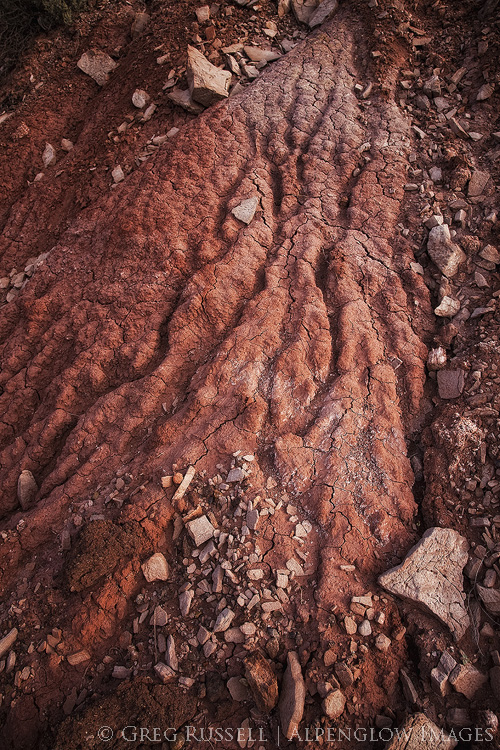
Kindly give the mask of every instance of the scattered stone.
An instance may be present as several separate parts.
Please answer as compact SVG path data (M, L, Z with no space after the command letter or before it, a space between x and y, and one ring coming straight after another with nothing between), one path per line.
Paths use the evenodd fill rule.
M500 615L500 590L490 588L478 585L477 588L480 597L483 603L486 608L491 614L496 616Z
M216 620L213 630L214 633L223 632L228 629L234 618L235 614L231 609L226 607L221 611Z
M193 100L189 89L183 90L175 88L167 94L167 97L175 104L181 107L191 114L199 114L203 111L203 107L198 103Z
M471 664L464 665L458 664L454 669L449 676L450 683L456 691L464 695L471 701L476 694L484 685L488 678Z
M408 674L405 669L400 669L400 674L399 674L405 697L410 706L414 706L418 704L418 694L412 680Z
M354 635L357 631L357 625L355 621L352 617L348 616L344 618L344 626L347 634L350 635Z
M426 531L421 540L411 549L402 563L379 577L379 582L382 587L396 595L422 605L449 627L457 641L463 637L470 623L465 606L462 571L468 559L468 542L454 530L435 527Z
M158 662L154 668L156 673L162 682L166 683L173 678L176 674L173 669L161 662Z
M200 626L197 635L198 644L203 645L210 639L211 634L204 626Z
M431 677L431 685L433 689L438 695L445 696L449 691L449 685L448 676L438 667L436 667L431 670L430 679Z
M296 652L288 652L287 659L287 667L283 679L279 704L280 723L283 732L287 739L291 739L293 735L297 733L300 722L303 716L306 692L305 685L298 656Z
M392 733L392 738L387 746L385 750L452 750L457 746L457 741L448 735L422 713L417 713L408 717L400 729Z
M491 97L494 91L494 84L485 83L479 90L475 100L482 101L486 100Z
M256 62L271 62L276 60L281 57L281 53L276 50L268 50L262 49L258 47L252 46L244 46L244 51L246 55L251 61Z
M207 107L216 102L227 97L229 93L229 87L231 80L231 73L218 68L208 61L201 52L189 45L188 48L187 77L191 95L193 100Z
M18 636L18 628L13 628L9 633L0 640L0 659L9 652L16 640Z
M265 714L270 713L276 705L278 701L278 688L277 679L275 673L264 656L260 651L256 651L246 657L244 662L245 666L245 675L256 704L258 709Z
M192 589L188 589L180 594L179 599L179 605L182 616L187 616L189 613L192 601L194 597L194 592Z
M445 348L441 346L433 349L429 352L427 359L427 366L430 371L437 371L443 368L446 364L447 360L447 356Z
M346 700L343 694L340 690L334 690L326 696L322 703L323 712L331 719L336 719L340 717L344 711Z
M490 178L490 174L488 172L476 170L473 173L469 181L468 190L468 197L478 197L483 193Z
M126 666L115 665L113 669L112 676L113 678L122 680L130 678L131 673L131 669L124 667Z
M54 147L50 143L46 143L46 145L42 155L42 160L44 168L47 168L54 165L57 160L56 153Z
M71 151L74 147L74 146L73 142L65 138L64 137L61 141L61 149L66 152L67 152Z
M93 78L98 85L102 86L108 81L109 75L117 66L111 57L102 51L91 49L83 54L77 62L77 67L84 73Z
M330 17L338 8L338 0L323 0L318 7L312 14L308 21L309 28L314 28L320 25Z
M197 18L198 23L206 23L210 18L210 6L206 5L195 9L195 13Z
M227 476L227 483L232 483L241 482L246 476L244 471L241 468L237 467L232 469L231 469Z
M150 18L149 14L145 12L137 12L131 26L131 34L132 38L136 38L144 32L149 22Z
M150 100L149 94L145 91L141 89L136 89L132 96L132 102L135 107L139 109L143 109Z
M466 255L456 244L452 242L449 228L447 224L442 224L431 228L427 243L427 252L433 261L445 276L452 278L457 274L460 264L466 260Z
M386 652L389 648L391 644L391 640L387 636L383 634L379 634L375 640L375 647L382 652Z
M234 676L229 679L227 683L227 687L232 699L238 702L246 701L251 699L251 696L247 686L245 684L240 677Z
M337 655L333 649L330 649L326 650L323 658L324 664L327 668L331 666L335 663L337 659Z
M362 621L358 627L358 633L362 636L366 637L370 635L371 635L372 631L371 625L369 621L369 620L366 619Z
M163 627L167 624L168 618L167 612L162 607L158 605L155 609L151 618L151 624L159 627Z
M458 313L460 309L460 302L457 300L445 295L438 306L434 310L435 315L439 317L452 317Z
M68 655L67 658L68 663L72 666L76 666L82 663L90 660L90 655L87 650L84 650Z
M169 635L166 642L166 662L168 667L177 672L179 667L176 652L175 643L172 635Z
M480 251L479 256L485 260L495 264L500 264L500 252L496 248L491 245L487 245L484 249Z
M19 476L17 487L17 495L20 506L24 510L31 508L35 500L36 495L38 491L38 486L32 472L28 470L23 470Z
M340 684L344 688L351 686L354 682L354 676L351 669L344 662L340 662L335 665L334 670L336 676Z
M239 220L248 225L254 217L259 201L258 197L256 196L251 198L244 200L239 205L232 209L232 213L235 218Z
M457 369L455 370L441 370L437 372L437 378L439 394L440 398L445 399L454 399L459 397L463 392L465 381L465 372L461 369Z
M196 473L196 470L193 466L189 466L177 489L172 498L172 502L175 502L179 500L184 496L192 481Z
M169 574L169 567L166 559L162 553L155 553L144 563L141 566L145 578L148 583L156 580L160 580L164 581L168 580Z
M186 525L188 532L194 542L196 547L199 547L213 537L215 529L214 527L206 515L200 517L188 522Z

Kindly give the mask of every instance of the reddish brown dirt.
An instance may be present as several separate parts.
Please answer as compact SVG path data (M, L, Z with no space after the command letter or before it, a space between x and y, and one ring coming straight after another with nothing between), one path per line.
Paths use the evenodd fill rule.
M58 31L40 42L5 88L16 103L13 117L0 127L2 201L1 278L45 251L49 254L17 297L0 308L1 379L0 430L2 633L19 626L23 656L19 668L36 663L31 679L16 687L6 674L2 706L5 748L57 748L102 747L94 732L103 724L180 727L205 710L204 721L218 720L236 726L245 716L207 660L205 684L182 694L156 683L152 672L116 689L111 663L132 647L122 635L133 619L137 594L145 593L140 564L152 551L162 550L173 565L189 554L172 541L174 514L217 502L217 495L200 479L182 506L172 503L174 488L162 489L161 477L192 465L208 478L227 468L236 449L256 457L246 496L267 495L268 478L314 527L308 545L310 586L286 610L299 633L287 633L275 661L279 678L289 648L298 647L305 671L323 668L315 653L330 643L345 657L351 640L338 624L352 597L375 589L377 575L401 559L424 527L437 524L469 531L451 499L477 461L477 446L460 445L453 425L463 417L464 404L443 407L425 370L428 348L439 334L432 283L411 268L422 232L416 204L404 191L415 133L400 101L401 70L409 65L406 39L387 30L408 16L402 4L380 3L376 9L345 1L333 19L308 36L243 91L194 118L172 108L161 91L169 69L179 67L192 32L193 3L180 3L167 13L154 5L147 33L130 42L131 8L83 17L78 35ZM362 721L367 726L389 708L399 720L406 706L398 681L399 668L416 661L397 606L386 601L387 632L401 634L386 655L372 648L359 660L356 686L347 689L347 724ZM91 45L114 53L121 64L103 89L74 69L77 58ZM283 567L291 550L290 530L279 518L263 527L264 559L271 570ZM136 87L145 87L159 106L155 118L118 136L116 129L133 110L129 98ZM415 610L404 621L422 652L448 642L438 627L432 641L424 637L436 623ZM46 140L58 146L62 137L73 139L76 147L34 183ZM32 471L40 488L32 508L21 512L15 491L22 469ZM134 159L152 136L176 126L181 131L138 168ZM235 41L251 10L235 8L233 16L216 22L225 44ZM255 219L246 227L231 215L232 208L253 195L260 199ZM442 16L416 4L412 24L439 29ZM64 640L39 656L37 643L57 626ZM425 454L425 486L416 480L409 458ZM85 689L79 708L64 722L66 698ZM91 661L72 668L64 657L85 648ZM354 86L376 81L369 103L358 98ZM112 189L110 171L119 162L127 180ZM432 66L447 51L438 47L420 64ZM307 707L311 727L318 719L319 703ZM274 6L262 3L262 17L277 19ZM157 66L156 55L171 53L172 65ZM176 600L175 579L163 592L166 600ZM142 640L144 665L152 661L147 638ZM287 18L278 38L298 27ZM481 141L474 152L479 164L487 149ZM266 730L275 743L276 718ZM454 466L457 446L467 454ZM382 62L370 55L375 49L383 51ZM456 349L470 345L465 333ZM30 132L18 138L22 121ZM458 10L455 23L467 24ZM399 225L412 228L405 238Z

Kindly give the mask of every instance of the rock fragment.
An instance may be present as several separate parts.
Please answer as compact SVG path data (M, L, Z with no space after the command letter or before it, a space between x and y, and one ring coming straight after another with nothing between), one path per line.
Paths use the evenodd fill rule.
M150 100L149 94L145 91L141 89L136 89L132 96L132 102L135 107L139 109L143 109Z
M111 57L102 51L91 49L84 53L77 62L77 67L84 73L93 78L98 85L102 86L108 81L109 75L117 66Z
M18 632L17 628L13 628L11 631L0 640L0 659L9 652L16 640L18 636Z
M439 394L440 398L445 399L454 399L459 397L463 392L465 381L465 373L462 369L450 370L443 369L437 372L437 378Z
M245 675L258 709L264 713L268 713L273 710L278 700L278 688L276 675L266 658L259 650L246 657L245 662Z
M494 84L484 83L479 90L475 100L482 101L486 100L491 97L494 91Z
M144 32L149 22L150 18L149 14L145 12L137 12L131 26L131 34L132 38L136 38Z
M470 624L465 605L462 571L468 559L468 542L454 530L435 527L425 532L421 540L411 549L402 563L379 577L379 584L387 590L403 598L420 604L448 626L457 641L462 638Z
M283 732L288 739L291 739L293 735L297 733L298 728L303 715L304 709L306 690L299 659L297 653L292 651L287 654L287 667L283 679L279 704L280 723Z
M141 565L144 577L148 583L156 580L160 580L164 581L168 580L169 574L169 567L166 559L162 553L154 553L146 562Z
M207 60L204 55L192 46L188 46L187 76L190 94L193 100L207 107L227 97L229 93L229 87L231 79L231 72L219 69Z
M338 0L323 0L317 9L313 12L308 21L309 28L314 28L320 25L330 17L338 8Z
M181 107L191 114L199 114L203 111L203 107L192 99L191 95L189 90L174 89L166 95L173 103Z
M478 197L483 193L486 186L490 179L490 175L488 172L477 170L475 170L472 175L469 181L468 190L468 197Z
M257 196L242 201L239 205L232 209L232 213L235 218L239 220L248 225L254 217L259 201Z
M459 663L453 670L449 676L449 681L453 688L471 701L476 694L484 685L488 679L486 675L482 673L471 664L463 665Z
M200 517L188 522L186 525L188 532L194 542L197 548L213 537L215 529L214 527L206 515Z
M329 692L322 702L322 707L325 714L331 719L336 719L340 717L344 711L346 700L344 694L339 690L336 690Z
M457 741L451 737L422 713L418 713L408 717L400 729L394 733L390 741L384 750L452 750L457 746Z
M33 504L38 490L38 486L32 472L28 470L23 470L19 476L17 487L17 495L19 503L22 509L25 510L29 509Z
M213 630L214 633L223 632L228 629L235 616L235 613L231 609L226 607L221 611L216 620Z
M442 224L432 228L430 231L427 246L428 254L444 275L451 279L457 274L460 264L466 260L466 255L456 244L452 242L449 228L447 224Z
M52 166L56 163L57 159L55 149L50 143L46 143L46 145L42 155L42 161L45 168Z

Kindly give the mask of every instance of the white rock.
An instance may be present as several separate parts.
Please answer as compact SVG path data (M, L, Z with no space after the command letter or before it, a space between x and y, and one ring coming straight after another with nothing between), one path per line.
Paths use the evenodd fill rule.
M145 91L141 89L136 89L132 96L132 102L135 107L139 109L143 109L150 100L149 94Z
M46 143L46 145L42 157L43 167L47 168L54 165L57 160L56 153L54 147L50 143Z
M235 218L239 220L248 225L254 217L259 201L258 197L256 196L242 201L239 205L232 209L232 213Z
M165 557L162 553L155 553L141 566L144 576L148 582L159 580L165 581L168 580L169 574L169 567Z
M216 620L213 630L214 633L223 632L228 629L234 618L235 614L231 609L226 607L221 611Z
M427 246L428 254L444 275L451 279L457 274L460 264L466 260L466 255L456 244L452 242L449 228L447 224L442 224L432 228L430 231Z
M448 296L444 296L439 306L434 309L435 315L439 317L452 317L459 312L460 308L460 303L459 301Z

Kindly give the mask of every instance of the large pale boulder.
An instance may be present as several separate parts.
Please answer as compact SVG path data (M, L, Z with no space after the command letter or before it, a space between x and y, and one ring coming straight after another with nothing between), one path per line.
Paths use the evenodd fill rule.
M380 585L388 591L404 599L418 603L437 617L448 626L457 641L461 639L469 626L469 619L465 606L462 571L468 559L468 545L466 540L455 530L435 527L428 530L417 544L411 549L402 563L378 577Z
M216 67L205 58L204 55L192 46L188 46L187 78L192 99L197 102L207 107L227 97L229 93L229 87L231 79L231 73Z

